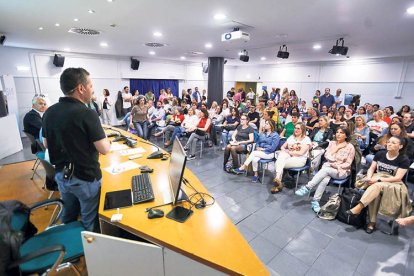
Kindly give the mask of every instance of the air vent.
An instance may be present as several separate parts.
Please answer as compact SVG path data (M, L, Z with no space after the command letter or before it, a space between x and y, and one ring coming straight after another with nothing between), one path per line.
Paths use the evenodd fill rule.
M162 47L167 46L167 44L154 42L148 42L150 43L145 43L145 47L146 46L154 48L158 48Z
M70 31L67 32L74 33L84 35L91 36L95 36L100 34L101 33L100 31L86 28L78 28L74 27L68 30Z

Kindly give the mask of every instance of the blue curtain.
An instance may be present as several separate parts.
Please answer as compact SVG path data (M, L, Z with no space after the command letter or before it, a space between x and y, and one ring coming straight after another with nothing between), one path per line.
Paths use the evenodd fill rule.
M131 93L134 93L135 89L139 91L141 95L143 95L151 89L154 92L156 100L158 100L160 94L160 90L163 89L171 88L173 95L178 97L179 93L178 92L178 80L169 80L149 79L130 79L130 89Z

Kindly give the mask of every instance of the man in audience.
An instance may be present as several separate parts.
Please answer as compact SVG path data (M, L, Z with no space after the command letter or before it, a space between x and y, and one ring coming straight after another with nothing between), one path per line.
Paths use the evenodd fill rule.
M250 107L252 106L251 102L249 100L240 108L239 112L240 110L240 114L246 114L250 111Z
M198 104L200 101L201 103L201 95L198 89L198 87L195 87L195 89L193 93L192 94L192 98L196 100Z
M379 104L374 104L372 105L373 107L373 112L375 112L379 110L380 106Z
M123 108L124 114L126 114L131 111L133 95L129 93L129 87L127 86L125 86L123 90L122 97L123 104Z
M103 130L97 113L86 106L91 100L93 93L93 86L88 72L82 68L66 68L60 77L60 86L65 97L61 97L58 102L50 107L44 114L43 127L43 143L49 150L50 161L55 166L56 172L55 178L64 204L63 209L62 222L66 224L77 220L80 214L84 227L89 231L99 231L98 212L102 174L98 160L100 154L107 154L110 149L110 143Z
M405 128L407 135L407 136L413 140L414 138L414 125L413 118L414 112L408 112L404 114L403 119L403 124Z
M39 138L39 133L42 126L42 117L47 108L47 104L43 96L35 96L32 100L32 108L24 117L23 121L24 131L30 134L36 138L36 139Z
M325 94L321 96L320 96L319 100L320 106L320 110L318 111L322 111L322 106L326 106L328 108L332 107L335 103L335 99L333 95L330 94L330 88L325 88Z
M156 126L158 122L164 120L165 114L166 114L162 104L162 102L158 101L157 104L156 108L153 111L151 115L149 115L148 134L147 140L149 140L151 133L152 128Z
M334 97L335 101L336 109L340 108L338 107L342 105L343 105L343 97L341 95L341 90L339 87L336 91L336 96Z
M368 102L365 106L366 112L367 122L372 120L373 118L374 108L373 110L373 105L369 103Z

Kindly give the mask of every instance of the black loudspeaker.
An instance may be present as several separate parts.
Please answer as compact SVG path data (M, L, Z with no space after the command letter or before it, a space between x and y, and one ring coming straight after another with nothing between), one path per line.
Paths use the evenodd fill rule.
M133 70L137 70L139 69L140 61L136 59L132 58L131 59L131 69Z
M8 110L5 97L2 90L1 92L0 90L0 117L4 117L8 115Z
M208 73L209 69L209 68L208 64L202 64L202 69L203 73Z
M6 36L5 35L1 35L0 38L0 45L4 45L5 39L6 41Z
M61 55L57 54L56 53L53 60L53 64L57 67L63 67L64 65L65 57Z
M249 60L249 56L247 55L240 55L240 60L244 62L248 62Z

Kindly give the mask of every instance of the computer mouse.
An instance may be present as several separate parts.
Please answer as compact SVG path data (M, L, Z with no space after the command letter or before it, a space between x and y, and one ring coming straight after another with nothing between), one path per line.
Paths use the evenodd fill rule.
M149 219L160 218L164 216L164 212L162 210L158 209L150 209L148 212L148 217Z

